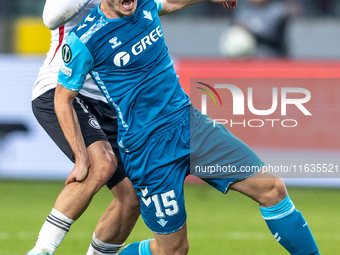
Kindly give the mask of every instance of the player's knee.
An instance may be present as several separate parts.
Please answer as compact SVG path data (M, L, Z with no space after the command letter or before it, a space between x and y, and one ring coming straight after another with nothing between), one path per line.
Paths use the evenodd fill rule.
M106 160L101 163L101 169L97 178L99 183L100 188L101 187L104 186L113 175L115 173L117 166L116 162L112 160Z
M91 170L93 171L91 181L93 186L95 186L95 192L96 192L107 183L114 173L116 169L117 165L116 161L107 157L103 157L105 158L100 159L94 164L91 167L90 172Z
M285 186L284 181L280 178L272 178L269 184L269 185L268 189L266 193L263 197L260 202L262 207L263 206L268 207L273 206L277 204L283 200L287 195L286 187Z

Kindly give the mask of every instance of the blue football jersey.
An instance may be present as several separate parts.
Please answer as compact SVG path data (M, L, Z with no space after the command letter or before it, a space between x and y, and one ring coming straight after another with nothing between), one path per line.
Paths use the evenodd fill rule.
M76 91L80 90L87 74L90 74L118 116L119 146L126 152L130 152L140 147L149 137L153 133L159 130L166 129L169 125L181 119L190 104L188 95L181 88L166 46L158 14L162 4L153 0L137 0L137 9L133 15L115 19L107 19L98 6L90 12L88 16L84 18L82 22L71 31L62 50L64 63L59 72L58 83L68 89Z

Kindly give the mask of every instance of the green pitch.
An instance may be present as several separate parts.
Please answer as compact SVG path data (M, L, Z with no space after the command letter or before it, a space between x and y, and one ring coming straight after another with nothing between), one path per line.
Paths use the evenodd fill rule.
M249 199L235 192L231 192L227 195L223 195L206 185L185 185L185 191L186 203L188 215L188 232L191 255L222 255L226 254L239 255L273 255L288 254L284 249L280 247L270 233L262 219L257 205ZM16 181L0 180L0 255L23 255L32 248L36 240L40 228L51 209L58 194L63 187L63 182ZM289 188L289 193L297 208L302 211L317 241L322 255L329 255L340 254L340 189L300 188ZM71 228L64 241L54 254L69 255L85 255L92 236L92 232L101 214L113 198L107 188L103 188L95 197L91 205L85 213ZM151 233L140 219L126 243L132 242L153 237Z

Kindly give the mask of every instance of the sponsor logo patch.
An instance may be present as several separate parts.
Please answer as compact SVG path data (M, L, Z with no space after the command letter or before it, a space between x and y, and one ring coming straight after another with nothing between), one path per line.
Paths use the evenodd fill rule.
M62 65L61 69L62 73L63 73L68 76L71 76L72 74L72 69L69 68L63 65Z
M130 54L126 52L120 52L115 56L113 61L115 65L119 67L124 66L130 61Z

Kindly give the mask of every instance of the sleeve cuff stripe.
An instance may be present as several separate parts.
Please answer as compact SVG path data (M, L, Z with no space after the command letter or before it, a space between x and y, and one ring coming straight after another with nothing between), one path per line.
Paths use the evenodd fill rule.
M76 89L75 86L71 86L73 87L64 84L62 83L58 80L58 83L65 88L72 91L80 91L82 86L80 86L78 85Z

